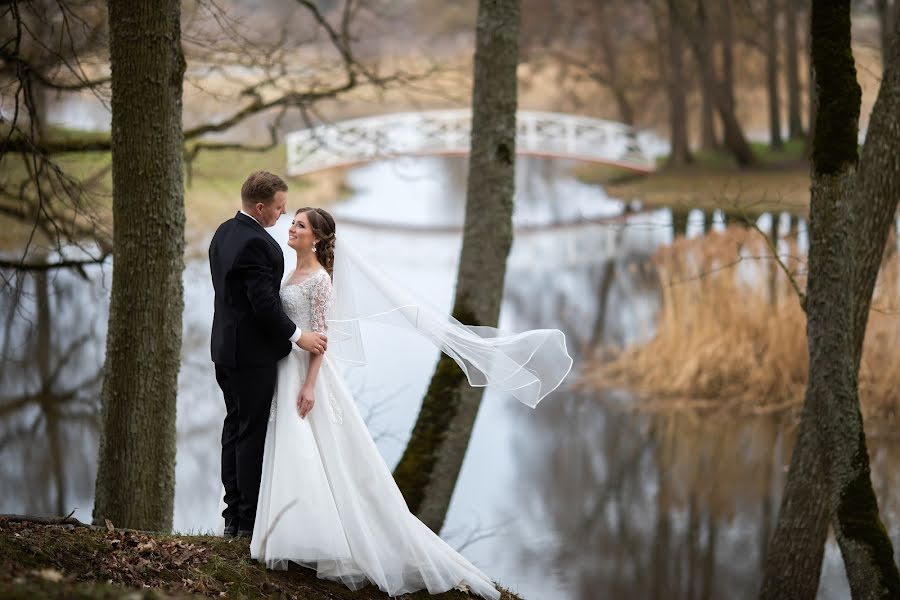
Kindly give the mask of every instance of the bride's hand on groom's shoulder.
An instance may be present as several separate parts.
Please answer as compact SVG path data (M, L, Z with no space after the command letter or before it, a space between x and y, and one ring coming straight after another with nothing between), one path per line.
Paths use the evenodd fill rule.
M297 343L300 348L316 355L323 354L327 349L327 337L323 334L312 331L303 331Z
M297 406L298 412L302 420L311 411L315 403L314 391L312 387L303 386L297 398Z

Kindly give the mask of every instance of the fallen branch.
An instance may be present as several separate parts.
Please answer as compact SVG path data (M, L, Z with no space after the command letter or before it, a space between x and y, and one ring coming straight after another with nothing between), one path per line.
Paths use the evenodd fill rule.
M53 517L26 515L8 514L0 514L0 521L12 523L32 523L46 525L73 525L77 527L83 527L91 529L101 529L101 528L86 524L73 517L74 510L70 514L64 517Z

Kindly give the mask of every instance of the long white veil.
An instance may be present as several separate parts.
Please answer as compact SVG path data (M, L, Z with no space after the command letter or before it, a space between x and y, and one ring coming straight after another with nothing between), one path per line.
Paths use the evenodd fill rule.
M386 275L377 267L348 245L344 239L339 239L335 247L332 302L327 316L328 332L328 356L347 365L362 366L366 361L360 324L365 321L381 323L412 331L427 339L461 366L471 386L485 386L512 394L521 402L533 408L546 396L560 385L571 369L572 359L567 352L564 333L556 329L539 329L503 336L496 328L466 325L430 305Z

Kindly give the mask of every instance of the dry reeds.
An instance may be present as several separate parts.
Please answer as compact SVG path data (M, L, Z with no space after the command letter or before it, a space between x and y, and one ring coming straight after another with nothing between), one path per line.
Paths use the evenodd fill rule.
M594 387L632 389L641 400L640 408L666 410L685 407L759 413L796 409L801 405L807 381L808 360L805 318L793 283L774 259L768 243L759 231L736 228L689 240L680 237L670 246L660 249L653 258L662 283L662 302L655 336L649 341L619 350L606 349L585 367L583 384ZM900 258L892 251L883 263L870 315L859 380L861 404L865 415L895 420L899 403L896 390L900 389ZM783 242L779 253L801 292L805 286L805 257L797 256L796 242Z

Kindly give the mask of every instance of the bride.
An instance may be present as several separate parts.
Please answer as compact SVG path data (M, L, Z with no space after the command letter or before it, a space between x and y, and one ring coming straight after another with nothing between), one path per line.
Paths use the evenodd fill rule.
M485 598L500 598L500 593L488 578L410 513L361 416L335 362L342 359L351 364L362 364L353 353L358 348L358 321L369 316L377 320L399 319L435 343L459 363L473 385L492 385L510 392L532 406L561 382L571 365L560 331L539 330L505 338L489 328L468 328L422 304L408 302L405 295L397 299L392 286L374 284L383 297L392 297L390 310L367 313L353 303L352 290L358 279L375 280L364 260L353 262L349 249L338 249L339 261L335 266L335 221L323 209L303 208L297 211L289 231L288 245L297 252L297 266L280 289L284 311L300 328L329 334L329 351L323 355L312 355L296 347L278 365L277 382L267 429L260 492L250 549L251 557L274 569L286 569L290 561L317 570L318 577L339 580L355 591L370 582L392 596L425 589L434 594L454 588L468 589Z

